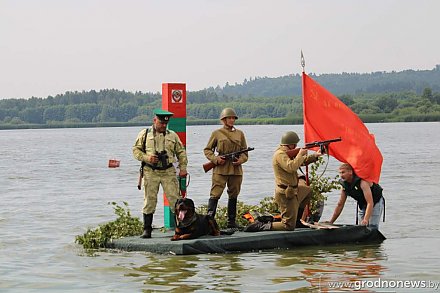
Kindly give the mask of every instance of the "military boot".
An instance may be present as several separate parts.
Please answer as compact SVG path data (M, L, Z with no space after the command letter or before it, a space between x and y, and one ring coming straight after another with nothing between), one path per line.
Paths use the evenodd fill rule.
M235 230L240 230L243 228L239 226L235 223L236 218L237 202L237 198L229 198L228 201L228 213L227 228L231 228Z
M218 199L216 199L210 198L208 202L208 210L207 214L213 218L215 218L216 211L218 203Z
M143 234L139 237L142 238L151 238L152 228L153 214L143 214L143 219L144 225Z
M265 222L256 221L251 224L247 226L244 230L244 232L252 232L267 231L271 230L272 226L272 222L269 222L271 221L265 223Z

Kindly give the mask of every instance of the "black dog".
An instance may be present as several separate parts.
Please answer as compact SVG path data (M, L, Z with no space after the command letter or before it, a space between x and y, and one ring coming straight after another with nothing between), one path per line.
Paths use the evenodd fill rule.
M193 200L186 198L181 198L176 201L175 206L175 219L176 223L175 234L171 239L172 241L188 239L193 239L197 238L201 236L208 235L217 236L221 234L219 227L217 223L214 218L208 215L200 215L195 212L195 208Z

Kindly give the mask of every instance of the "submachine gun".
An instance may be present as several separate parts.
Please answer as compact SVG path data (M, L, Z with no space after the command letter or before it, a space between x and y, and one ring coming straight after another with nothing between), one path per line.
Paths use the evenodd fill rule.
M307 142L303 148L307 149L315 147L320 147L320 150L322 154L324 154L328 152L327 150L330 143L337 142L341 141L342 140L339 136L339 138L332 139L320 141L316 141L308 143ZM286 151L287 155L292 159L297 156L301 148L296 148L294 149L293 149Z
M238 158L240 154L248 152L254 150L254 148L250 147L247 148L236 152L234 152L226 154L219 156L226 160L230 160L234 161L234 160L238 159ZM206 162L208 163L203 164L203 168L205 172L206 173L216 166L215 164L211 162Z

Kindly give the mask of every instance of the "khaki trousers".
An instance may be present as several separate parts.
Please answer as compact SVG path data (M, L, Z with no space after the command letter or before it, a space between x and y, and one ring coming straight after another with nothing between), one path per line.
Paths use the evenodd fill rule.
M237 198L240 192L242 183L243 177L242 175L222 175L212 173L212 184L210 194L210 199L220 199L221 196L226 186L228 187L227 192L229 198Z
M311 197L312 191L310 187L302 183L300 179L297 194L293 196L293 198L287 200L285 193L285 189L277 187L275 191L274 201L277 203L279 211L281 212L281 222L273 222L271 230L282 231L287 231L295 229L298 213L299 208L304 209Z
M169 168L166 170L153 170L147 167L144 170L144 204L142 212L145 214L150 214L154 213L156 208L157 202L157 195L159 190L159 186L161 185L170 205L170 209L174 214L175 204L179 197L180 198L179 190L179 186L176 174L176 171L174 167Z

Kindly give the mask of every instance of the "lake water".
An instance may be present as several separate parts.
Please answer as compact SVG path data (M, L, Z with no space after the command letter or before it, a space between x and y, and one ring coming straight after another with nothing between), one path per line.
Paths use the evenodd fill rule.
M346 245L313 247L221 255L215 254L188 256L159 255L137 252L103 251L89 257L74 241L76 235L82 235L86 230L115 219L113 208L108 202L128 202L132 214L141 216L143 193L137 190L138 162L133 159L131 149L140 127L115 128L12 130L0 130L0 292L45 292L49 291L114 292L164 291L183 292L223 291L236 292L283 292L287 291L316 292L326 288L331 291L357 289L361 286L367 291L410 292L418 291L433 292L440 281L440 234L439 210L440 140L440 123L391 123L387 124L367 124L384 156L381 181L386 199L386 221L379 230L388 238L380 245ZM248 145L255 148L244 168L245 174L240 200L250 204L258 204L260 200L273 194L272 154L283 132L293 130L303 136L302 126L239 126L246 134ZM201 167L205 160L202 151L212 130L219 126L187 126L190 182L187 194L198 204L206 204L209 196L210 174L205 174ZM338 223L354 224L355 219L355 202L349 199ZM339 196L338 191L328 194L323 220L329 219ZM163 210L160 200L154 220L156 226L163 226ZM332 177L336 175L338 162L331 158L326 175ZM108 159L120 159L120 168L111 169L107 167ZM224 194L219 204L225 205L228 197Z

